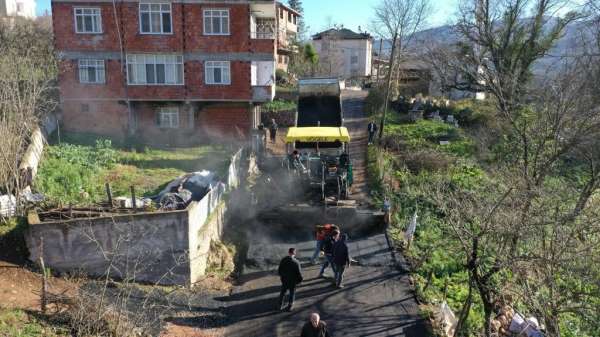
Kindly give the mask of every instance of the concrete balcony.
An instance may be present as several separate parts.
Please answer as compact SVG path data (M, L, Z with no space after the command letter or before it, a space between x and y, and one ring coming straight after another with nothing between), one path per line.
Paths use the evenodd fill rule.
M275 86L273 85L269 85L267 86L252 86L253 102L266 102L273 101L273 100L275 96Z
M280 52L287 53L298 53L298 46L294 42L296 37L295 33L291 33L283 29L278 29L277 40L277 48Z

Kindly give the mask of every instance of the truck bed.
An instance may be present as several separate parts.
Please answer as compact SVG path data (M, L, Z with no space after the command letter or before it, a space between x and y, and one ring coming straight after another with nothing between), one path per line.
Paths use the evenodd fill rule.
M338 127L342 126L342 108L339 96L307 96L305 97L300 97L298 103L298 108L297 127L324 126Z

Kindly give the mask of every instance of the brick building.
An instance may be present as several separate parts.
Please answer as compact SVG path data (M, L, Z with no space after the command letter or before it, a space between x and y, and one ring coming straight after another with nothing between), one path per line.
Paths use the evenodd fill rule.
M60 57L60 71L59 80L63 129L67 131L85 132L109 136L121 140L131 136L144 143L167 145L187 145L222 136L242 138L260 122L260 105L274 98L274 76L277 58L278 43L277 34L259 34L261 23L277 21L278 5L275 1L225 0L147 0L112 1L108 0L52 0L52 11L55 45Z

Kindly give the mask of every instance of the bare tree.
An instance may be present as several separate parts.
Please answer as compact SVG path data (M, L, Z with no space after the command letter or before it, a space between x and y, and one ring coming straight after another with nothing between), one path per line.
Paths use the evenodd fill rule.
M20 160L28 144L28 140L33 130L38 124L39 119L55 107L56 101L53 81L56 77L57 67L53 53L52 33L32 21L17 18L13 24L5 23L0 23L0 136L3 140L0 149L0 192L19 194L21 190L21 173L19 169Z
M390 98L391 89L394 73L405 54L416 32L423 28L431 11L430 0L380 0L379 4L375 8L375 17L372 23L372 29L381 38L391 43L390 60L390 64L386 79L385 96L379 132L379 139L383 137L386 115Z
M497 106L497 119L510 127L506 130L505 151L500 152L496 171L491 172L494 181L478 193L457 191L450 186L443 186L436 200L446 215L450 229L462 247L471 285L476 289L484 307L486 336L492 336L491 320L499 304L512 300L526 304L529 310L543 318L549 336L560 336L560 320L568 313L590 318L597 309L599 289L591 280L597 278L598 230L599 219L594 196L599 190L598 141L600 137L600 114L598 110L597 79L592 70L598 61L588 57L560 60L540 77L533 74L533 65L546 55L562 35L567 25L581 17L571 12L559 18L554 15L565 7L566 1L540 0L532 1L522 0L498 1L475 0L464 2L458 29L466 43L454 51L463 63L452 63L449 69L456 69L468 80L464 84L489 91ZM576 179L564 170L578 171ZM442 54L449 61L451 53Z

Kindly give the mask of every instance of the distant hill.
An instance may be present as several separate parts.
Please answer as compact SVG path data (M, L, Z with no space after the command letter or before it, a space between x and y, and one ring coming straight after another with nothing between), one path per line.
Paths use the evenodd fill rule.
M536 64L535 72L542 71L559 59L557 56L564 55L572 55L580 48L579 43L582 37L588 39L592 38L591 33L584 28L589 26L590 22L580 22L568 26L563 37L558 42L556 46L551 50L550 55L546 57ZM445 25L424 30L416 33L411 43L411 48L416 55L425 45L451 45L459 42L461 38L459 34L455 31L454 26L449 25ZM391 51L391 41L384 39L382 47L382 55L388 55ZM377 53L379 52L380 40L374 40L373 50Z

